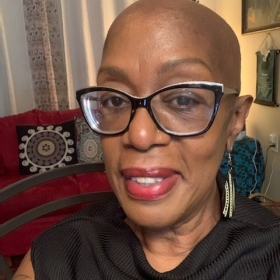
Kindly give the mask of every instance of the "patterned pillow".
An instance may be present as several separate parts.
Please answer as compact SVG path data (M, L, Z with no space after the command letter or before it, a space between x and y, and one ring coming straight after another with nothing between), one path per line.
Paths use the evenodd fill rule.
M34 126L28 125L20 126L16 126L17 134L19 145L19 169L21 174L30 174L42 172L55 168L77 163L77 158L75 146L75 132L74 121L70 121L55 125L44 125Z
M92 131L88 125L83 117L76 117L75 120L76 134L77 154L78 162L83 163L104 162L103 155L103 151L101 146L100 139L99 135Z
M261 146L259 141L253 138L247 136L240 140L234 142L233 150L231 155L232 157L232 163L233 167L232 172L233 178L235 183L236 191L240 194L248 197L251 193L260 192L264 180L265 170L265 166L264 159ZM225 153L222 161L220 167L221 172L226 176L227 175L228 167L227 153Z

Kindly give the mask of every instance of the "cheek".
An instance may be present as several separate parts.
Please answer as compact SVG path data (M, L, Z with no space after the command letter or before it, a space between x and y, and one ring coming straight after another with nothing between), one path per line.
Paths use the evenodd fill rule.
M196 137L188 139L182 139L181 147L180 150L183 150L182 157L184 162L188 164L188 169L194 174L198 174L204 172L215 175L220 166L221 161L226 147L227 135L227 128L225 124L216 119L214 123L210 129L206 134Z
M197 138L187 142L189 143L183 146L186 148L182 154L183 160L188 163L188 167L194 172L195 169L199 172L205 170L215 168L220 160L223 153L224 149L222 142L213 134L207 134L202 137Z

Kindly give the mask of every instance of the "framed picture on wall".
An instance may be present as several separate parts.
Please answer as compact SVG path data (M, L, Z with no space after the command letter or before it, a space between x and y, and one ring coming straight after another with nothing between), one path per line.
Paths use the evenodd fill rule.
M268 106L276 107L280 106L277 104L279 92L279 61L280 55L279 57L280 51L278 50L270 50L268 55L263 55L259 50L256 54L257 58L257 71L256 98L254 101L255 103Z
M242 34L250 33L254 32L261 31L278 28L280 27L280 0L242 0Z

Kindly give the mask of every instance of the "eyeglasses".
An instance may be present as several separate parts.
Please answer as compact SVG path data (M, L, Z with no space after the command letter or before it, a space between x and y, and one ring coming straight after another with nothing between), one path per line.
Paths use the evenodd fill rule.
M236 90L225 88L223 84L211 82L195 82L197 81L175 84L162 88L145 98L135 97L122 91L113 88L105 87L92 87L79 90L76 93L76 98L81 108L85 118L92 130L100 134L107 135L115 135L123 133L129 129L129 126L135 114L137 109L142 107L146 108L158 128L168 134L176 136L191 136L203 134L211 127L217 113L221 98L225 94L232 94L239 95Z

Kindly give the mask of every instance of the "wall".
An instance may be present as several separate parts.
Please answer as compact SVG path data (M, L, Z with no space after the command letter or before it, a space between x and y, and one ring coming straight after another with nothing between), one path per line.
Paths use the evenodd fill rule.
M251 94L255 99L256 85L256 53L258 50L267 33L270 32L279 49L280 47L280 29L277 30L241 35L241 0L216 0L216 12L222 16L231 26L234 30L238 37L240 42L242 59L242 87L241 94ZM267 154L267 149L269 145L269 133L276 133L280 135L280 107L271 107L260 105L253 103L251 110L246 123L247 133L250 136L257 138L261 143L263 149L264 155L268 154L265 178L262 191L265 192L268 187L267 194L268 195L280 200L280 154L275 154L269 150Z

